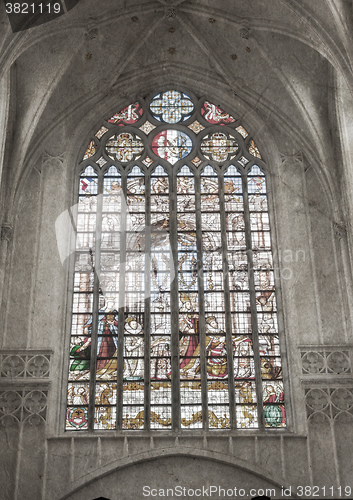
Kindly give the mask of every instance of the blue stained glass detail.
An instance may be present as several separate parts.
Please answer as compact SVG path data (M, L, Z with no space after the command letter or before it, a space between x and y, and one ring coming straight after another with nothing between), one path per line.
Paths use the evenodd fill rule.
M154 97L150 105L151 112L157 120L172 124L188 119L194 109L194 105L191 100L190 97L183 93L173 90L161 93Z
M157 134L152 141L152 151L158 156L168 161L169 163L174 164L179 160L189 155L192 149L192 140L186 133L173 129L167 129Z

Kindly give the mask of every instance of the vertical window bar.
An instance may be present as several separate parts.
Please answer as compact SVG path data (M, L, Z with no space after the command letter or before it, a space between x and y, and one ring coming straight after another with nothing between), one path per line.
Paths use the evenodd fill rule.
M118 321L119 298L120 235L122 195L120 174L115 166L111 166L105 174L103 180L100 244L101 248L99 282L100 280L98 315L96 374L95 401L95 429L116 429L117 374Z
M151 195L150 203L151 209L151 255L148 276L150 281L151 295L150 309L151 313L151 335L149 364L151 389L150 394L150 429L172 429L172 374L171 351L172 334L171 329L171 280L174 275L173 262L171 253L170 238L170 198L169 177L162 167L158 166L152 174L150 183Z
M138 166L134 166L127 177L126 214L126 252L125 275L124 353L123 396L123 428L131 430L143 429L145 422L145 403L144 399L145 387L145 368L144 364L145 342L145 312L144 308L145 302L145 246L146 224L145 193L145 175Z
M180 429L181 423L180 396L180 364L179 341L179 315L178 276L178 249L177 226L177 186L176 175L173 173L169 175L170 189L170 202L169 206L170 214L170 240L172 256L173 272L173 280L171 283L170 299L171 299L171 344L172 386L172 429L176 431Z
M203 349L201 344L204 330L200 324L200 305L202 308L199 292L198 268L200 269L200 255L197 242L197 208L195 212L195 178L188 166L183 166L176 179L177 189L177 231L178 247L179 333L180 367L179 371L181 394L181 428L206 428L208 422L204 419L207 402L202 389L202 367L201 362Z
M97 346L98 324L99 316L98 312L99 308L100 290L99 276L100 270L100 255L101 251L100 244L102 228L102 190L103 180L101 175L98 179L98 188L97 211L98 217L96 223L95 257L93 255L91 250L90 252L94 274L93 303L92 326L91 355L90 370L90 379L89 390L90 398L89 402L88 423L89 430L94 430L95 406L96 369L97 357Z
M88 430L88 406L90 399L89 387L90 383L90 377L92 333L93 294L94 284L93 254L90 250L95 243L97 223L98 175L92 167L88 166L80 176L77 209L74 275L73 312L71 322L71 337L69 377L68 384L66 430Z
M145 316L144 327L145 349L144 356L145 378L144 398L145 400L145 429L150 430L151 408L151 368L150 364L151 354L151 277L150 273L151 261L151 195L150 176L146 176L145 179Z
M224 197L225 191L223 174L218 176L219 188L220 207L221 221L222 256L223 277L224 283L225 322L226 330L227 363L228 369L228 389L229 397L230 419L230 425L232 429L236 428L235 396L234 379L233 348L232 327L230 303L229 271L227 255L227 243L225 205L225 201Z
M206 333L205 312L204 299L205 301L204 290L204 279L202 271L203 267L202 236L201 206L200 191L201 184L200 179L200 173L199 170L195 176L195 192L196 226L197 259L197 272L198 280L199 302L199 331L200 353L201 381L203 428L207 430L209 426L207 394L207 375L206 352Z
M203 270L204 312L206 348L206 364L208 412L209 428L230 428L228 381L229 374L228 369L224 294L224 281L222 259L222 247L220 201L218 176L215 170L210 166L206 166L201 174L200 197L201 226L199 231L202 238L202 266Z
M124 353L124 315L125 293L125 281L126 259L126 218L127 214L126 199L127 186L126 171L122 177L122 194L121 227L120 250L120 264L119 287L119 301L118 324L118 342L117 365L117 429L123 429L123 375Z

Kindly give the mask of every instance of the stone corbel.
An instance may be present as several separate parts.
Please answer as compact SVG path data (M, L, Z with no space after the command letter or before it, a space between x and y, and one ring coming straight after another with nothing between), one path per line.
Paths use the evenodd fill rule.
M1 240L4 241L10 242L12 238L13 234L13 227L9 224L6 223L1 226Z
M45 151L42 156L42 168L45 167L51 167L51 166L55 167L59 167L61 168L64 163L64 154L53 155Z
M284 166L289 163L292 164L296 164L301 167L304 165L305 167L304 160L304 156L302 151L299 151L291 155L284 154L280 153L281 161Z
M341 240L346 238L347 234L347 229L345 224L344 223L340 223L334 222L333 225L335 234L337 238Z
M250 28L246 25L244 25L240 28L239 33L240 37L246 40L248 40L250 36Z

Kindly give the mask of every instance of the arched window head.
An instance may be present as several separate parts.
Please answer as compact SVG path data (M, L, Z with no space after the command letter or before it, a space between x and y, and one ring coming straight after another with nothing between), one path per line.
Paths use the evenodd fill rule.
M78 207L66 430L111 430L246 429L281 428L286 426L280 348L280 332L278 327L265 172L265 166L255 142L238 120L213 103L184 91L168 90L134 102L106 120L91 139L79 166Z

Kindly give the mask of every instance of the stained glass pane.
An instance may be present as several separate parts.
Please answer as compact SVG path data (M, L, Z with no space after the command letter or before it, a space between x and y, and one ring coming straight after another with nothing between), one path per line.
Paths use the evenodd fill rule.
M194 105L190 97L183 93L173 90L158 94L154 97L150 105L150 108L155 118L166 123L172 124L187 120L194 109Z
M84 155L83 160L85 160L93 156L96 152L97 151L95 146L94 141L91 141Z
M258 166L254 165L250 171L247 180L249 196L250 224L252 247L255 251L253 255L254 269L254 280L256 296L257 323L259 335L261 376L263 384L264 418L266 427L286 427L282 375L282 366L279 351L278 327L273 264L271 249L269 215L267 211L266 182L264 174Z
M196 120L191 124L187 127L189 128L196 134L197 134L206 128L202 125Z
M140 406L136 404L136 405L127 406L127 405L123 407L123 417L122 415L123 423L123 429L130 430L136 430L143 429L144 425L145 416L144 415L144 406ZM134 394L136 396L139 394L143 396L143 385L139 384L124 384L124 390L131 390L133 386ZM135 389L135 385L139 387Z
M171 372L172 368L171 355L171 330L170 307L170 289L172 278L173 265L169 237L169 179L163 168L159 166L151 175L151 261L150 265L151 281L151 345L150 352L151 402L151 418L150 425L151 429L170 429L172 424L171 411L172 394L171 389Z
M225 327L225 304L222 259L222 248L220 202L218 175L211 166L207 166L202 172L200 181L201 185L200 199L201 205L201 230L203 253L204 287L204 306L206 314L205 320L206 324L206 357L208 412L210 428L230 428L230 420L228 386L228 372L227 345Z
M147 136L153 129L157 128L155 126L148 121L146 121L139 129L145 133Z
M168 129L158 133L152 140L152 151L159 157L166 160L173 165L181 159L187 156L191 152L192 146L192 140L186 133L173 129Z
M95 135L99 140L108 130L106 127L102 126L97 132Z
M144 384L145 322L145 246L146 230L145 207L145 177L139 166L134 166L130 172L127 179L126 206L127 210L126 223L126 253L125 276L125 307L123 355L124 359L123 370L124 389L123 396L123 424L126 428L137 429L143 425L144 419L144 407L134 405L143 405L143 395L142 388Z
M143 113L143 110L138 102L134 102L136 103L131 104L120 111L111 117L108 122L116 124L121 126L124 125L129 125L133 124L139 120Z
M252 428L258 428L257 406L249 404L236 405L236 415L237 427L241 429Z
M236 130L241 134L243 138L246 138L248 135L247 131L242 126L238 126L237 128L236 126Z
M88 429L88 420L89 386L91 363L92 319L93 303L93 290L95 277L94 272L94 245L96 233L98 179L96 171L89 165L80 176L79 191L79 198L77 206L77 221L76 225L77 231L73 297L70 351L69 384L68 388L66 429L71 430Z
M201 379L200 362L200 340L197 265L196 234L196 212L186 212L185 208L195 205L195 181L192 171L185 165L177 175L177 220L179 249L178 254L179 321L179 334L180 368L182 401L181 406L181 418L182 426L189 428L194 428L202 426L201 388L200 384L188 382ZM200 402L200 406L194 406L196 399Z
M261 159L261 155L254 141L255 140L250 140L248 147L248 150L250 154L260 159Z
M128 162L132 160L140 157L144 149L143 143L140 138L130 133L126 132L112 136L106 144L106 151L109 157L115 160L115 159L122 162Z
M213 134L210 136L206 136L203 140L201 144L201 150L204 156L210 160L214 160L218 162L223 162L234 157L238 151L239 147L234 137L228 134L222 132L218 132Z
M117 372L118 326L120 262L121 224L121 215L123 200L121 181L121 175L116 167L112 166L105 173L103 183L101 225L101 257L102 271L99 278L100 292L97 337L97 349L95 401L94 429L116 429ZM109 258L114 253L115 259Z
M180 425L182 429L279 428L286 426L280 342L281 329L278 318L265 173L256 163L246 172L250 156L261 158L260 151L243 126L235 126L236 119L208 100L198 101L179 90L168 90L155 95L150 102L135 102L115 114L96 133L84 155L84 164L92 157L99 158L81 172L79 180L78 202L73 209L77 231L73 278L72 310L66 421L66 430L114 430L171 429L178 413L171 402L180 399ZM203 134L197 153L192 138ZM179 375L180 393L175 392L178 386L172 378L175 373ZM258 405L263 405L263 419L258 421ZM179 352L174 352L177 341Z
M201 114L205 120L211 124L215 124L222 125L236 122L234 118L230 115L222 110L221 108L206 100L203 105L201 109Z

